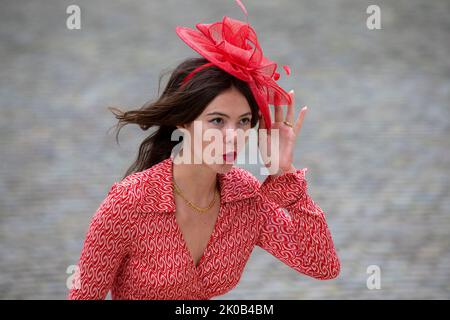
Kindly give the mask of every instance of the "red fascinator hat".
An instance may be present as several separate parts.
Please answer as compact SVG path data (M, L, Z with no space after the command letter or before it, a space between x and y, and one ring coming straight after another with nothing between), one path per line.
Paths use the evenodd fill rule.
M249 25L247 12L241 1L235 0L247 17L247 23L224 16L222 21L206 24L196 23L197 30L179 26L176 27L176 32L181 39L194 50L209 61L209 62L197 68L184 78L182 86L197 72L209 66L215 65L234 76L248 83L258 105L267 129L271 128L271 120L269 108L269 104L276 106L287 105L291 103L291 96L276 83L280 76L276 70L278 65L264 56L258 41L255 30ZM290 75L290 66L283 66L286 74Z

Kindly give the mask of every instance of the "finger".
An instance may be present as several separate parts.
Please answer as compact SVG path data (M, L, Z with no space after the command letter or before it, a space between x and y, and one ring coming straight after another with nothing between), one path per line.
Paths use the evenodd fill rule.
M292 123L294 119L295 101L295 95L294 90L291 90L289 93L289 94L291 98L291 104L288 105L288 107L286 117L286 121L287 121Z
M260 131L258 131L265 128L265 124L263 119L262 116L261 112L259 112L259 125L257 133L257 138L258 136L257 140L258 148L260 144Z
M266 127L266 125L263 118L261 113L259 113L259 129L265 129Z
M282 106L274 106L275 112L275 122L282 122L283 120L283 111Z
M294 127L294 131L297 136L300 131L303 123L303 121L307 110L307 106L304 106L301 110L298 117Z

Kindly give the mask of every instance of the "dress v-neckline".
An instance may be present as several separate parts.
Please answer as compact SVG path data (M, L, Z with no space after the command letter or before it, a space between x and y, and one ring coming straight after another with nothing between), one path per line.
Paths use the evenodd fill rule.
M211 246L218 231L219 226L222 220L224 211L223 208L222 195L220 195L220 199L219 210L218 216L216 218L213 229L209 237L207 244L197 265L195 263L193 255L190 250L188 246L180 226L176 218L175 211L172 215L174 225L177 233L181 241L184 252L189 258L191 267L197 272L199 272L201 268L207 253L208 253Z
M225 199L220 180L221 178L219 175L218 179L219 195L219 212L216 218L213 229L209 237L207 244L197 265L195 263L194 258L188 246L180 226L176 218L176 205L174 206L175 208L171 214L172 218L172 222L174 226L179 238L181 241L184 252L189 258L191 268L197 273L201 272L200 271L206 255L208 252L212 243L216 236L219 227L222 222L223 217L224 213L224 208ZM171 161L171 174L173 180L173 159L174 158L170 157ZM172 189L173 202L175 203L175 197Z

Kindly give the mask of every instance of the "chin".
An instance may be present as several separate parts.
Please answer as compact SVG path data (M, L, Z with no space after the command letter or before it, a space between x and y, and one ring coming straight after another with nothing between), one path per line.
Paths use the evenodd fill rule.
M211 169L212 169L216 172L221 174L225 174L226 173L232 169L234 165L234 163L226 163L222 164L218 164L210 165Z

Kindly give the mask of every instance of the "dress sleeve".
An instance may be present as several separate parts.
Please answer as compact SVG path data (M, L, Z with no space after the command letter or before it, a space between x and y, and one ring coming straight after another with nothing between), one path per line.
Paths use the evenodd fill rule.
M260 206L258 210L262 221L259 236L256 244L290 267L303 274L322 280L336 278L340 271L340 262L335 249L331 234L326 221L324 213L307 193L307 183L305 175L307 167L293 172L287 172L277 177L269 175L258 190L263 201L259 201ZM285 208L289 214L285 213L281 208Z
M96 299L94 300L104 299L111 288L117 271L124 257L127 253L128 247L131 237L129 218L129 199L125 187L120 185L116 182L111 187L106 198L102 202L95 213L90 223L86 236L79 260L78 269L75 273L72 286L69 290L68 299L73 300Z

